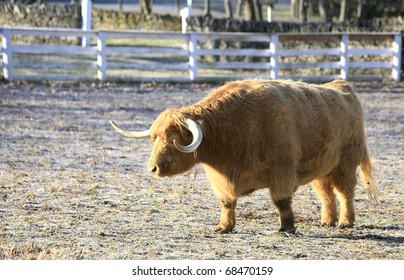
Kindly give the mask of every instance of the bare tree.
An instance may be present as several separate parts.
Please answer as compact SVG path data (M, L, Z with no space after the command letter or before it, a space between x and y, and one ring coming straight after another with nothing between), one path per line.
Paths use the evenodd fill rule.
M262 5L262 4L261 0L253 0L255 11L255 16L256 20L263 20Z
M357 18L358 20L365 19L371 19L378 15L378 11L381 11L382 11L386 4L384 1L366 0L362 0L357 3ZM402 4L404 1L402 0ZM379 13L380 16L380 12Z
M152 12L152 10L153 0L139 0L141 13L144 14L151 14Z
M204 0L204 14L206 15L210 15L211 13L211 0Z
M358 0L357 3L357 19L360 19L362 16L362 10L363 4L363 0ZM401 2L404 3L404 1Z
M233 18L233 13L231 0L224 0L224 6L227 19L228 18Z
M293 18L297 18L299 13L299 0L291 0L291 17Z
M243 13L244 15L244 19L247 20L262 20L263 18L262 8L262 4L261 0L237 0L236 12L235 13L236 17L241 17ZM223 0L226 2L230 2L232 0ZM231 8L231 6L229 6L229 11ZM232 11L231 15L233 15Z
M177 14L181 13L180 12L180 0L175 0L175 9Z
M123 9L123 0L118 0L119 10L122 11Z
M241 17L242 15L243 5L244 7L245 1L243 0L237 0L236 9L236 17Z
M299 7L299 20L302 22L307 22L307 14L308 10L309 0L300 0Z
M318 7L321 21L324 22L328 22L332 19L330 18L329 5L328 0L318 0Z
M261 20L263 19L262 12L262 5L261 0L246 0L244 4L244 18L247 20Z
M341 0L340 11L339 17L339 21L342 22L346 21L347 17L348 8L347 5L347 0Z

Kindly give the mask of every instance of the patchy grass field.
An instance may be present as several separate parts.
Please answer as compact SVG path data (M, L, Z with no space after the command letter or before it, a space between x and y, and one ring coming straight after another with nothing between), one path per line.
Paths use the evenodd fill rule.
M96 84L0 84L0 259L404 259L404 253L404 171L404 84L355 83L366 114L366 128L369 149L373 160L381 201L380 205L371 205L363 186L358 185L356 199L357 221L353 229L328 229L319 226L320 204L311 188L307 186L299 188L294 197L294 209L297 221L298 235L276 234L278 216L267 191L260 191L240 200L237 209L238 224L234 233L220 236L212 231L219 220L219 205L200 166L184 175L166 179L157 179L148 174L146 164L151 146L149 140L136 141L121 137L107 123L111 117L122 127L134 129L146 129L161 111L168 107L178 107L190 104L200 99L218 85Z

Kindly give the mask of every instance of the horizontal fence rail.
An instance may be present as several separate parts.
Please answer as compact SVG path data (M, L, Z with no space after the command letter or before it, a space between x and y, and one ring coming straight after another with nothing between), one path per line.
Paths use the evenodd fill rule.
M2 38L0 67L6 80L38 79L42 80L97 79L102 81L115 79L134 80L174 80L225 79L256 77L299 79L312 80L389 78L395 81L400 81L401 70L402 36L398 33L289 34L239 33L189 33L158 31L104 31L98 30L84 31L79 29L25 28L0 28ZM42 37L75 38L75 43L65 44L38 43L34 40ZM354 69L385 69L386 75L361 76L350 72ZM370 48L354 43L364 41L383 42L380 46L376 43L374 47ZM80 38L90 38L94 42L84 47L80 45ZM311 70L313 75L300 74L293 75L294 71ZM134 40L135 44L120 43L120 40ZM324 73L325 69L333 74ZM48 56L54 59L44 59ZM162 76L156 76L158 71Z

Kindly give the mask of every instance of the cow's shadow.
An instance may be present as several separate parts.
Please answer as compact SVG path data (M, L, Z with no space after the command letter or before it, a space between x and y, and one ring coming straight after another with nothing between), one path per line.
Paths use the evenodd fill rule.
M358 240L372 240L382 242L400 244L404 244L404 236L390 236L387 231L386 234L374 234L370 232L365 233L361 234L357 234L353 231L347 233L337 233L329 235L321 234L309 234L305 236L318 239L335 239ZM403 230L397 226L359 226L358 229L374 230L393 231L397 231Z
M322 235L308 235L308 237L310 237L318 239L336 239L357 240L363 240L367 239L368 240L372 240L389 243L403 244L404 242L404 237L399 236L399 237L395 236L383 235L375 234L355 235L351 235L337 234L335 235L328 235L330 236Z

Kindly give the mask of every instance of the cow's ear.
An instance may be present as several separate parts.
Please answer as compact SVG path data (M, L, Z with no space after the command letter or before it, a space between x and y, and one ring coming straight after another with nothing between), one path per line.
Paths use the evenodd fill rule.
M174 144L174 142L178 143L182 145L186 145L192 142L192 134L186 127L184 128L178 128L177 126L177 130L172 131L170 134L170 135L167 140L170 145Z
M193 152L198 148L202 141L203 137L202 129L201 128L199 124L195 121L187 117L186 122L186 135L182 134L183 140L188 144L184 144L187 146L180 145L182 144L175 141L174 140L174 144L176 148L180 151L185 153L189 153Z

